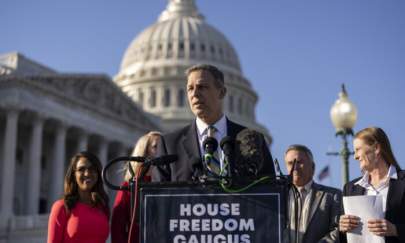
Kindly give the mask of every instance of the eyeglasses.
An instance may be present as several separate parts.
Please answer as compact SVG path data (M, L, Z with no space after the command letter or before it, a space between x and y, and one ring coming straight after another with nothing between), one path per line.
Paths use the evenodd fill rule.
M97 169L96 168L91 166L92 167L80 167L75 170L77 172L81 174L83 174L87 171L88 173L93 174L97 173Z

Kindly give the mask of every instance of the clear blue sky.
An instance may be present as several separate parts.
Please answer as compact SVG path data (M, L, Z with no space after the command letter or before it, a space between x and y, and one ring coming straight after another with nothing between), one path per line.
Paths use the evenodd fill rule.
M345 83L351 100L358 106L359 116L355 131L373 124L382 127L390 137L394 152L401 166L405 167L405 88L405 0L254 0L246 1L224 0L197 0L197 5L209 23L224 33L237 50L245 76L249 79L260 96L256 111L258 121L267 126L274 138L273 153L282 163L284 149L291 143L304 143L314 151L318 171L328 163L332 169L332 176L322 183L341 187L341 158L325 156L325 152L340 150L340 140L334 137L334 130L329 117L329 111L339 92L341 82ZM29 57L61 72L106 73L113 77L118 71L122 57L129 43L145 28L154 23L167 4L167 0L121 0L117 1L83 0L60 1L48 0L25 1L21 0L3 0L0 10L0 22L2 26L0 34L0 53L18 51ZM351 178L359 177L358 163L351 158Z

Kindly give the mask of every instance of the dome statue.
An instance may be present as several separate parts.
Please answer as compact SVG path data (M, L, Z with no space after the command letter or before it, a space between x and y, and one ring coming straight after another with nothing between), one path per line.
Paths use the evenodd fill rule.
M169 0L167 7L160 15L157 21L139 34L129 46L124 55L119 72L114 78L114 82L126 93L145 111L161 119L161 126L163 130L168 131L181 127L189 123L194 117L189 107L186 95L186 83L185 70L192 65L205 63L217 66L224 73L227 92L224 103L224 112L231 119L264 133L271 140L267 129L255 121L255 107L258 98L248 79L243 76L238 56L234 48L227 38L218 30L206 22L204 17L198 10L194 0Z

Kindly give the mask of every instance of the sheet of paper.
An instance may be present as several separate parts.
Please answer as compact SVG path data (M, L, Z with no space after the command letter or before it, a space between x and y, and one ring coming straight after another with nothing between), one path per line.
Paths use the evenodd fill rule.
M380 219L384 218L383 207L383 200L381 196L350 196L348 197L343 197L343 202L345 214L354 215L360 217L360 226L355 229L351 232L347 233L347 237L348 243L385 243L384 237L378 236L372 233L368 230L367 223L368 219Z

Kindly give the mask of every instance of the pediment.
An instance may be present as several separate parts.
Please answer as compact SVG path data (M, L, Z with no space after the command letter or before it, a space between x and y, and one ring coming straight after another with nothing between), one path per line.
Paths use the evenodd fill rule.
M8 75L0 76L0 81L2 85L19 86L23 86L29 89L39 89L51 95L57 96L64 103L68 102L75 106L79 106L100 113L105 116L124 122L132 126L136 126L144 130L159 129L155 118L146 113L133 102L107 75L87 74L57 74L55 75L27 76L20 76Z

